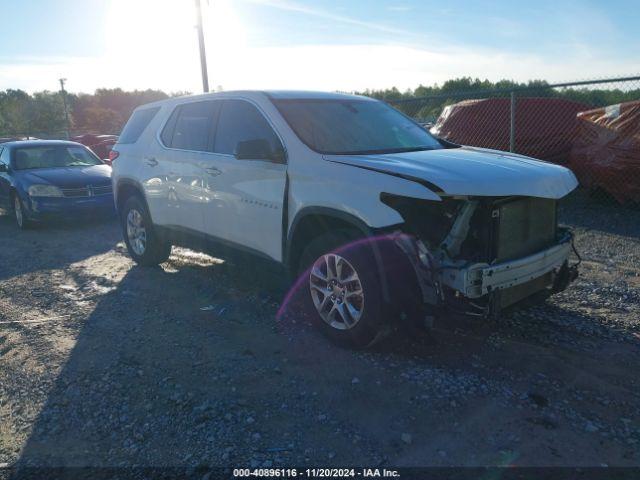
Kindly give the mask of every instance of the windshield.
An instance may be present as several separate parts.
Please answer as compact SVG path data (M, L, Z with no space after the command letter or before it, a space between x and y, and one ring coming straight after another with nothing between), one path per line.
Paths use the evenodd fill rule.
M77 167L100 165L104 164L101 160L85 147L69 145L45 145L39 146L21 147L14 150L14 165L16 170L48 168Z
M350 154L376 154L423 150L439 149L444 147L434 137L417 124L396 110L382 102L366 100L289 99L272 101L299 138L308 146L319 153L343 155Z

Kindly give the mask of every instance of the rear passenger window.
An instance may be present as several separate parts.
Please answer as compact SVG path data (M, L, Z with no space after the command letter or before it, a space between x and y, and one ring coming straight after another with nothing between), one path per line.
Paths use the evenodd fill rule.
M239 100L226 100L224 102L218 123L214 147L214 152L233 155L239 142L250 140L268 140L273 152L282 150L281 142L270 125L262 114L258 111L256 107L247 101Z
M123 144L130 144L135 143L148 125L158 112L161 107L156 107L136 111L134 112L125 126L118 140L118 143Z
M210 151L211 142L212 128L219 102L213 101L207 101L203 102L194 102L178 106L171 116L161 134L161 139L166 146L173 148L198 151Z
M163 144L168 147L172 147L172 139L175 127L176 122L180 109L178 106L172 113L169 119L163 129L160 136Z

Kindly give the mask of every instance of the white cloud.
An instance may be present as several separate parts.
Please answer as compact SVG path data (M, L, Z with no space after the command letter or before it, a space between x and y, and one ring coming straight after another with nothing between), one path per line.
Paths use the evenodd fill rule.
M469 76L496 80L506 78L523 81L535 78L552 81L566 81L640 73L640 60L622 62L604 58L594 58L589 55L558 59L553 61L533 55L511 55L498 52L454 48L444 51L398 45L323 45L257 48L242 46L229 53L209 51L211 86L222 85L225 90L238 89L302 89L351 91L395 86L402 89L442 82L453 77ZM97 87L158 88L169 91L184 90L199 91L200 85L198 57L194 55L173 56L163 61L153 58L149 61L134 57L74 58L34 61L4 66L0 73L0 88L22 88L27 90L56 89L58 77L67 77L69 90L91 92Z
M570 48L560 48L553 55L513 54L502 51L442 44L415 42L408 44L369 43L337 45L252 46L248 42L246 28L235 14L231 0L212 0L209 7L203 8L211 88L221 85L226 89L306 89L347 91L396 87L403 89L443 82L450 78L469 76L496 80L506 78L522 81L536 78L554 82L640 73L640 59L617 60L601 52L575 45ZM201 87L200 70L193 9L184 9L183 0L112 0L107 22L106 53L96 57L0 58L0 89L21 88L28 91L57 89L57 78L68 78L68 90L75 92L89 92L102 87L132 89L158 88L167 91L199 91ZM362 21L285 0L245 0L280 9L386 32L391 31L384 25Z
M247 0L251 3L263 5L286 11L306 14L314 17L366 28L372 30L387 33L406 35L407 31L394 28L379 23L359 20L352 17L337 14L324 10L307 6L299 3L288 0Z

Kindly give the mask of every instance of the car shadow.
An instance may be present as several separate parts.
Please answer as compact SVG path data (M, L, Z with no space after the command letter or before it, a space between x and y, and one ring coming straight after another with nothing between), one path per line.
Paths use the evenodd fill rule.
M326 411L328 402L344 403L342 390L335 385L337 367L353 360L353 352L332 345L308 324L308 320L292 311L284 320L276 320L281 292L279 278L255 265L231 264L177 248L168 263L156 268L131 267L116 284L116 288L101 296L90 314L65 326L73 332L73 343L64 355L64 361L45 390L31 393L35 402L39 394L43 403L14 467L20 472L47 474L52 472L32 468L73 467L190 467L192 471L204 466L248 465L248 459L260 455L272 458L281 450L289 451L284 458L305 458L302 445L289 446L299 431L313 432L313 450L330 439L336 452L356 448L347 437L335 434L332 424L317 424L317 414L293 415L281 406L297 403L304 412L313 407ZM74 272L76 284L91 282L92 274L81 269ZM255 442L255 433L261 433L269 443ZM47 335L44 325L36 335ZM99 477L100 470L84 472ZM304 390L317 391L305 398Z
M235 437L236 413L247 406L238 404L238 397L254 398L253 406L263 401L260 386L265 377L265 367L271 375L276 354L286 348L284 331L274 323L279 297L284 294L286 284L281 276L258 261L237 257L224 261L186 249L174 248L171 259L161 267L145 268L134 266L128 269L122 278L111 282L115 287L100 297L91 313L67 326L75 330L73 346L67 353L65 362L46 395L43 405L15 467L122 466L184 466L199 458L207 464L219 464L224 445L207 438L226 424L230 444L242 445L247 439ZM111 232L97 241L96 248L84 249L86 257L110 248L117 237ZM95 280L90 270L75 269L71 274L78 286ZM52 268L78 259L67 257L43 263L39 268ZM83 225L64 227L66 232L85 232ZM281 374L275 375L285 392L286 383Z
M74 345L47 398L16 466L67 466L170 465L181 464L187 454L197 448L190 433L203 427L190 409L212 397L208 393L217 391L221 366L217 364L216 350L219 342L211 341L222 333L216 328L210 328L214 320L211 313L200 311L199 307L213 301L200 285L193 285L193 271L200 267L194 266L166 274L161 268L132 268L118 284L117 289L104 296L89 316L82 320ZM214 417L224 415L224 406L220 403L214 412L200 412ZM189 305L190 316L181 311L180 305Z

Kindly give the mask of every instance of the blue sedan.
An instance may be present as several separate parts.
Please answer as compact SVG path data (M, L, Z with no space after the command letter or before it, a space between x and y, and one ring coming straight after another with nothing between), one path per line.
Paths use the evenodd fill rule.
M0 144L0 206L14 213L17 225L22 229L27 228L35 222L51 219L76 218L84 215L115 214L111 181L111 167L107 165L85 146L74 142L33 140L9 142Z

